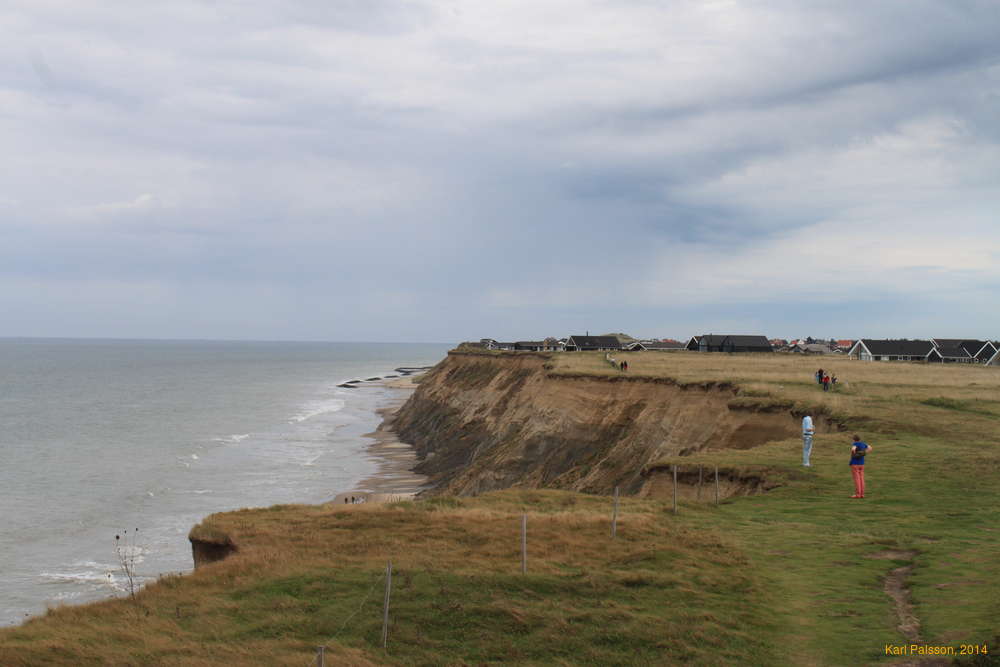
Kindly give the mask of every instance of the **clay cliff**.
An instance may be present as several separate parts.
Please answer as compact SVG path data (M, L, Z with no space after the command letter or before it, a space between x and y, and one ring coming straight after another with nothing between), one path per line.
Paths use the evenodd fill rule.
M454 350L423 378L417 389L397 415L394 426L401 439L414 445L421 461L415 470L429 476L435 487L430 493L468 495L509 487L549 487L608 494L617 484L624 493L644 493L657 483L646 467L666 456L682 456L713 448L747 448L800 435L801 414L790 404L742 396L739 387L726 383L681 383L665 378L589 375L561 375L551 371L548 354L537 353L486 354ZM819 432L835 428L824 417L816 418Z

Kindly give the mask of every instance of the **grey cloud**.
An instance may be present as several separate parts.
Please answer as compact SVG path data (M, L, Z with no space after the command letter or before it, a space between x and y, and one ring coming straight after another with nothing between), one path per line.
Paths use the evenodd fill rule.
M190 315L192 336L378 339L396 321L412 322L394 336L431 340L578 329L662 328L742 321L788 327L831 311L844 320L875 317L880 311L848 295L816 305L785 286L821 278L795 257L810 251L807 238L823 239L832 262L860 230L908 229L892 263L866 260L886 302L901 303L900 283L931 278L943 286L997 280L977 255L927 264L931 234L945 221L976 232L984 253L995 258L1000 240L987 221L1000 195L990 176L1000 164L995 116L1000 104L998 18L988 3L893 2L870 6L782 2L735 5L725 17L709 16L706 3L593 2L570 10L527 3L517 8L380 0L376 2L256 4L202 3L70 11L70 5L21 3L10 11L18 31L1 49L0 138L8 149L0 174L0 274L51 300L50 307L0 292L0 307L17 302L23 318L0 333L100 334L91 316L137 335L181 334ZM955 305L972 326L1000 325L969 302ZM771 296L744 308L731 298L732 285ZM883 309L879 325L888 331L900 309ZM533 25L547 10L562 17L557 25ZM696 285L701 303L677 286ZM169 302L170 322L153 312Z

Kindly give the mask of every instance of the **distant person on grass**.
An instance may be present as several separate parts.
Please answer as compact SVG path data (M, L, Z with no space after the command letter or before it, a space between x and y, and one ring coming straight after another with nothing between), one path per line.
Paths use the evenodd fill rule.
M825 391L829 391L831 380L830 376L828 375L824 375L822 380L823 390Z
M871 453L872 449L869 445L860 440L859 435L854 435L851 450L850 466L855 487L855 494L850 498L865 498L865 493L864 466L866 454Z
M815 375L817 382L817 384L822 384L824 375L824 372L822 368L818 369Z
M812 417L809 415L805 415L802 422L803 438L803 466L810 467L810 459L814 429Z

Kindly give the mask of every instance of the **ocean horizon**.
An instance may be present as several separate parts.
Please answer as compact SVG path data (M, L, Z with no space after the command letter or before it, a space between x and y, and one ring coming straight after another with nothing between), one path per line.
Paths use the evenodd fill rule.
M0 625L14 625L54 605L85 602L125 593L126 582L117 557L115 536L127 530L141 583L165 573L189 571L193 565L187 531L208 513L282 503L318 503L353 488L376 470L365 436L381 422L376 411L400 394L378 382L362 382L356 390L337 386L346 381L395 375L394 368L431 366L446 354L449 344L171 339L0 337L0 455L6 463L0 471L0 504L6 517L0 526L0 565L6 575L0 584Z

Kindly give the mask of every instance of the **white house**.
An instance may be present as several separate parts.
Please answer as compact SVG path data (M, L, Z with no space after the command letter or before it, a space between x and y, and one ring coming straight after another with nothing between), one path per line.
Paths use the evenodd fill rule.
M848 353L850 358L865 361L925 361L928 355L935 347L931 341L925 340L895 340L859 339Z

